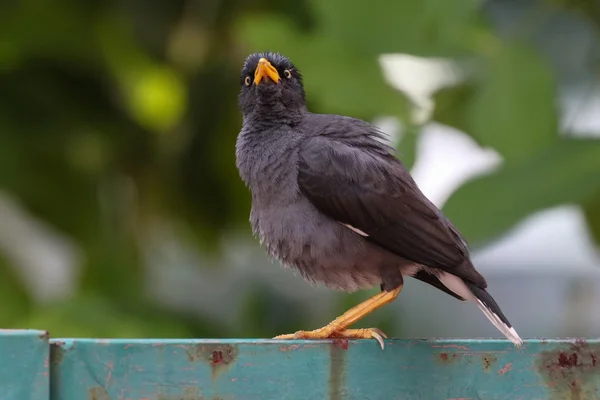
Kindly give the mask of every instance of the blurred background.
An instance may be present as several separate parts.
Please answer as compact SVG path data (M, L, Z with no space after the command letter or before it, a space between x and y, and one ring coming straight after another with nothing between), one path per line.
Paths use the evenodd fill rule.
M451 218L470 242L476 267L487 277L491 292L522 336L600 336L600 2L593 0L457 0L385 1L309 0L112 0L3 0L0 6L0 327L50 329L52 336L133 337L267 337L321 326L377 290L346 294L309 286L298 276L269 261L251 233L248 221L250 198L235 169L234 144L242 122L236 104L241 65L249 52L271 50L287 54L304 74L310 109L316 112L344 114L372 121L388 133L424 192ZM463 303L411 279L397 301L368 317L360 326L378 326L394 337L475 337L500 335L474 305Z

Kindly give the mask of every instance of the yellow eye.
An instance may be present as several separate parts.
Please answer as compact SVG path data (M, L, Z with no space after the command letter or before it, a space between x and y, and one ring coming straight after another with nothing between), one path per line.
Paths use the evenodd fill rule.
M290 71L286 69L284 72L284 76L288 79L292 78L290 77L292 76Z
M245 84L246 86L250 86L251 82L251 79L248 75L245 79Z

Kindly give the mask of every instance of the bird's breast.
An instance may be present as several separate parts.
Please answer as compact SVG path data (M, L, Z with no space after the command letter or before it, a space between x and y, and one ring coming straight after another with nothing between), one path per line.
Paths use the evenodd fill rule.
M298 149L297 140L286 131L280 132L265 132L259 133L241 131L236 144L236 165L242 179L250 189L254 199L268 201L269 197L278 195L281 190L289 189L288 191L293 192L297 177L297 169Z

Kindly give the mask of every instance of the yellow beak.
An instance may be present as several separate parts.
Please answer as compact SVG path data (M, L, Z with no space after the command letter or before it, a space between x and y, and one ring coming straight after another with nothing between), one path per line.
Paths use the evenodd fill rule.
M276 69L272 66L268 60L264 58L261 58L258 63L255 73L254 84L258 85L262 79L267 77L271 79L273 82L277 83L280 78L278 73Z

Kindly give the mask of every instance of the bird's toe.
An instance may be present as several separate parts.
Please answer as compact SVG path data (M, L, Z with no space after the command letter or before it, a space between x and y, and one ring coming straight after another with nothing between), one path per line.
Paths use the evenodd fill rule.
M348 329L340 331L334 333L334 337L340 338L357 339L376 339L383 351L385 346L384 339L388 337L384 332L377 328L364 328L360 329Z

